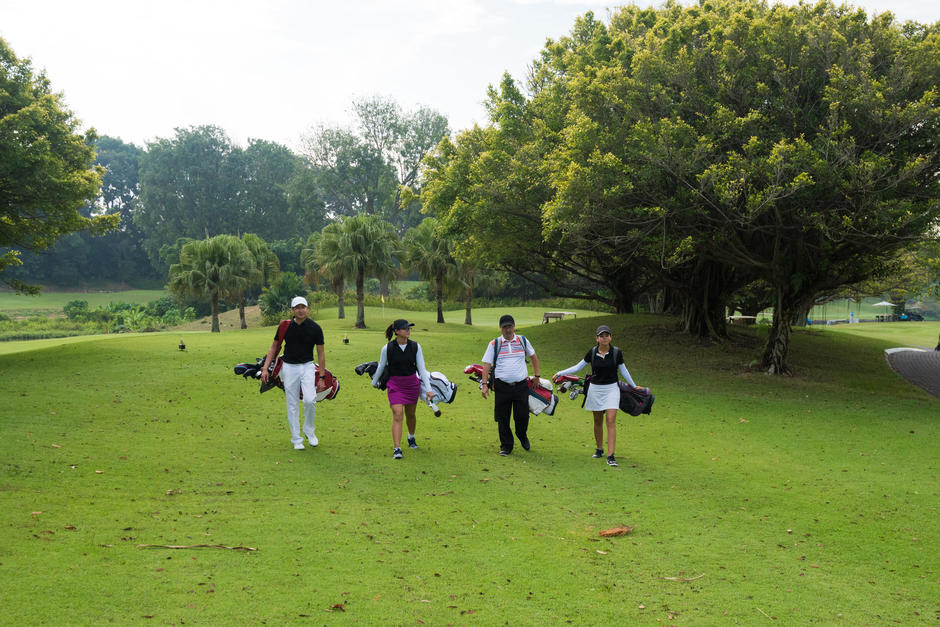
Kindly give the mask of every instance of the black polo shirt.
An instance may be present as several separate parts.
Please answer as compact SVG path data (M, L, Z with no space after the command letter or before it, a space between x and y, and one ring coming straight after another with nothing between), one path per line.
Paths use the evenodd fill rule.
M293 364L299 364L314 361L313 353L314 347L325 343L321 327L310 318L306 318L302 324L298 324L292 319L284 337L284 343L283 362ZM278 335L275 334L275 341Z

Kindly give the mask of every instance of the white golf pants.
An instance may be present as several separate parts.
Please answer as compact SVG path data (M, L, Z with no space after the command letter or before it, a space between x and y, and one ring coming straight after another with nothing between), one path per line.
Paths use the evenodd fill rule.
M316 441L315 430L316 396L315 376L316 370L315 362L311 361L301 364L282 363L280 374L284 387L288 421L293 445L302 444L300 421L299 392L303 391L304 413L305 418L303 431L311 443Z

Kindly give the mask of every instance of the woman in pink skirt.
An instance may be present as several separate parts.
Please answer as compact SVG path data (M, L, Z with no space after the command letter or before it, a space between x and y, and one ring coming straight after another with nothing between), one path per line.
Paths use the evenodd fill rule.
M404 418L406 419L409 432L407 440L410 448L418 449L415 438L416 422L415 410L423 381L429 401L433 399L433 393L430 389L429 374L425 366L422 350L419 344L410 339L411 328L415 325L403 319L397 319L386 329L386 337L389 341L381 350L380 357L372 383L374 387L380 387L384 371L388 369L387 389L389 402L393 416L392 432L394 449L393 457L400 460L403 456L400 444Z

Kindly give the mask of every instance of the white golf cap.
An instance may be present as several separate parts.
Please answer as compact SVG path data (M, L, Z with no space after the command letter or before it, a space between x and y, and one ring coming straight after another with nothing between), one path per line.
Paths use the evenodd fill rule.
M291 308L301 305L308 306L307 300L302 296L297 296L292 299L291 304Z

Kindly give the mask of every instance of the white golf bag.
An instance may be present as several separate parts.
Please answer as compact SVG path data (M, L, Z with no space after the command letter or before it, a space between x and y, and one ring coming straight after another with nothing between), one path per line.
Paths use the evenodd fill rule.
M448 380L446 376L440 372L436 371L429 372L430 388L434 395L432 400L428 401L426 397L428 389L422 381L420 393L420 398L425 401L432 410L436 416L440 416L441 412L437 406L438 403L451 403L454 399L456 395L457 386Z

